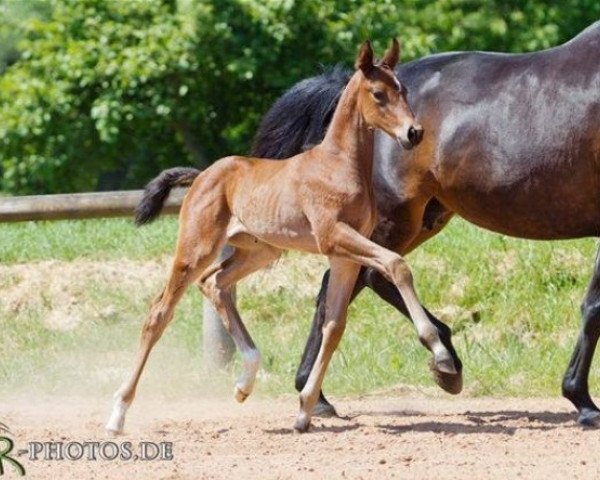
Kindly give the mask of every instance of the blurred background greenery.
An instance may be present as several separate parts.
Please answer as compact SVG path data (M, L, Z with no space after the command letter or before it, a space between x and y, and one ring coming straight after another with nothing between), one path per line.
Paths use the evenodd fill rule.
M318 73L321 65L350 64L359 43L369 37L380 52L392 36L401 37L405 61L440 51L472 49L521 52L546 48L566 41L600 17L600 3L596 0L541 1L537 0L383 0L375 2L370 0L0 0L0 191L6 194L43 193L138 188L165 166L192 164L201 167L228 153L246 153L261 116L284 90L299 80Z
M323 65L351 65L359 43L370 37L380 53L393 35L402 39L404 60L450 50L532 51L550 47L570 39L600 17L599 0L434 0L0 0L0 195L140 188L161 169L174 165L204 166L227 153L246 153L261 116L284 90L306 77L319 73ZM166 218L145 229L135 230L129 219L26 223L1 226L0 248L0 346L0 383L8 393L18 386L61 392L109 393L128 371L142 316L164 280L177 231L177 219ZM578 309L592 265L596 241L538 242L511 239L482 231L459 219L409 257L422 301L454 329L456 345L465 363L467 393L478 395L555 395L573 346L579 318ZM289 393L314 306L314 295L325 267L322 261L291 254L280 267L262 273L238 289L240 308L265 356L260 381L262 392ZM412 327L369 291L352 304L350 325L325 386L330 392L364 392L399 384L427 387L433 385L426 364L428 353L417 343ZM179 318L160 345L144 382L176 396L184 387L196 392L207 390L205 378L189 365L200 365L200 297L190 293L181 304ZM591 385L600 384L600 371L592 371ZM164 375L167 363L178 375Z

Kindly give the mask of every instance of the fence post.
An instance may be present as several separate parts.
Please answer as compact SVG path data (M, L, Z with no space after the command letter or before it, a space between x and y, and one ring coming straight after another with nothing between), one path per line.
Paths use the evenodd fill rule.
M207 368L214 367L221 368L227 365L231 360L235 351L235 345L231 337L224 327L220 317L210 302L203 298L203 352L204 364ZM233 251L231 247L225 246L220 255L217 261L221 261L229 257ZM235 301L235 290L233 293Z

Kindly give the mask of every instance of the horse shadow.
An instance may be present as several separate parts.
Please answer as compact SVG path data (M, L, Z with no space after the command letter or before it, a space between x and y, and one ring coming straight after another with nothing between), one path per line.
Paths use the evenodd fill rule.
M353 422L346 425L337 425L311 424L308 434L313 433L342 433L351 431L356 430L365 425ZM283 435L294 435L298 433L291 428L278 428L274 429L264 429L263 431L268 434ZM348 418L341 418L349 420Z
M360 416L377 417L401 417L407 420L414 419L425 419L414 423L404 424L395 424L391 422L381 423L376 423L375 427L387 434L400 435L413 432L428 433L435 433L447 435L466 434L495 434L512 436L520 430L549 431L564 427L582 428L576 424L576 417L574 413L543 411L535 412L516 410L507 410L472 412L468 411L463 413L442 415L453 419L448 421L440 420L425 420L433 415L417 411L402 410L398 411L366 411L338 417L338 420L346 420L346 424L327 425L327 423L313 423L310 428L310 433L342 433L359 429L366 425L357 420ZM275 429L265 429L264 433L279 435L292 435L296 433L290 428L277 428Z
M435 420L418 422L405 425L400 425L389 423L379 424L378 427L386 433L398 435L409 432L453 434L492 434L513 435L520 430L548 431L567 426L577 427L575 414L571 413L545 411L535 412L516 410L468 412L460 414L444 415L459 420L451 421ZM409 417L425 417L430 416L420 412L404 411L365 413L367 415Z

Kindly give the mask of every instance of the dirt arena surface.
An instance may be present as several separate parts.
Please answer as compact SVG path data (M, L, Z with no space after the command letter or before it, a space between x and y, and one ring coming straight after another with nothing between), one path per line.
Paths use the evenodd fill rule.
M25 465L27 478L52 479L219 479L232 478L255 479L380 479L384 478L437 479L555 479L600 479L600 430L583 428L575 424L573 411L565 400L558 399L432 398L419 394L336 399L340 414L346 418L315 419L309 434L295 434L292 429L297 403L293 396L275 400L251 398L242 406L230 399L159 401L155 398L139 398L130 411L125 435L113 439L102 430L110 405L83 399L46 398L38 401L11 399L0 404L0 420L10 427L17 449L24 450L30 441L130 441L136 446L138 441L173 442L173 461L114 460L30 461L23 450L17 457ZM17 478L11 467L7 465L5 478Z

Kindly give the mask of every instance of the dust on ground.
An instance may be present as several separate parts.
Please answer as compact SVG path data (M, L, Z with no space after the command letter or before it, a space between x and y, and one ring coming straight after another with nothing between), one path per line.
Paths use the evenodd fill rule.
M278 399L251 398L242 406L229 399L179 399L138 398L132 407L126 425L126 435L113 439L102 429L109 409L108 400L75 398L12 399L0 402L0 421L6 423L13 433L17 448L24 449L29 441L130 441L136 446L138 441L173 442L173 461L88 461L28 461L26 452L18 456L27 469L27 477L45 479L223 479L227 478L266 479L408 478L413 479L504 479L508 478L541 479L600 479L600 431L577 426L572 407L563 399L512 399L431 397L415 393L394 396L384 395L335 400L342 418L315 419L308 434L297 434L291 431L298 401L292 396ZM7 466L7 478L15 475Z
M53 330L71 330L89 319L107 320L115 315L115 308L110 305L100 310L94 309L89 300L91 285L118 285L121 291L139 292L149 296L157 293L167 278L171 263L170 255L153 260L137 261L124 259L114 260L95 260L79 259L75 261L52 260L20 264L0 265L0 285L2 292L0 299L0 310L13 315L29 310L45 310L44 321L46 327ZM302 262L297 262L298 254L285 255L273 265L245 279L240 288L251 291L256 290L263 293L278 292L294 284L296 294L312 298L326 268L325 259L315 255L304 256Z

